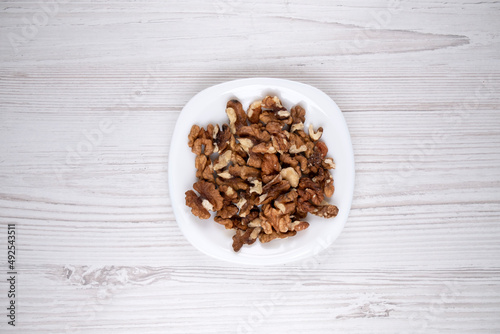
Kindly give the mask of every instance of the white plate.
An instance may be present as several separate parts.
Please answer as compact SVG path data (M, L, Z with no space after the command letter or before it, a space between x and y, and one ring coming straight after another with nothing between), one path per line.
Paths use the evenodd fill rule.
M331 244L338 236L345 225L351 205L354 185L354 160L351 140L345 120L338 106L323 92L309 85L287 80L268 78L251 78L227 82L205 89L193 97L185 106L180 114L173 134L169 156L168 174L170 196L174 212L178 225L191 244L204 253L215 258L240 264L263 265L279 264L302 259L314 255ZM227 230L212 219L202 220L192 214L190 208L185 205L185 192L190 189L196 181L194 162L195 156L187 145L189 132L194 123L204 127L211 122L221 125L228 122L225 110L227 101L234 98L239 100L246 111L251 102L262 98L267 95L277 95L287 109L299 103L306 111L306 129L310 121L316 127L322 126L324 130L322 138L329 148L328 157L333 157L336 163L336 168L333 172L335 192L329 202L339 207L339 215L332 219L325 219L309 214L305 220L311 224L309 228L288 239L274 240L264 245L258 241L251 245L244 245L237 254L232 250L232 236L235 230Z

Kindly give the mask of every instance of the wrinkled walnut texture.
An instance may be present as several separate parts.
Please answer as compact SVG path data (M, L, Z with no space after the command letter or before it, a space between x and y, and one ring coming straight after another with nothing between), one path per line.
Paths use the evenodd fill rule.
M214 220L228 229L234 229L233 249L236 253L245 245L252 245L257 239L263 243L292 236L309 227L309 223L304 221L308 213L325 218L336 217L339 208L324 201L334 194L334 179L328 170L336 168L332 158L327 158L328 148L322 139L323 127L315 129L311 123L306 130L304 125L306 112L299 104L288 111L277 96L267 96L260 100L253 102L245 113L241 103L234 99L227 102L226 111L229 124L217 125L210 124L205 128L193 124L188 137L188 145L196 156L195 163L197 182L193 184L193 189L186 192L186 204L194 215L204 220L211 217L210 212L215 212Z

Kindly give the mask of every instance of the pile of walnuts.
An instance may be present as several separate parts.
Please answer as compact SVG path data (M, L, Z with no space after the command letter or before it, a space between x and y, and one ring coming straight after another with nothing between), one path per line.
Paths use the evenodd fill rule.
M233 248L237 253L244 244L251 245L258 238L262 244L278 238L287 238L309 227L309 223L304 220L309 213L326 218L336 217L338 208L325 202L325 197L331 197L334 192L334 182L329 170L336 168L332 158L326 158L328 147L320 140L323 130L320 126L316 131L309 125L307 134L304 129L305 110L298 105L288 110L284 107L278 97L267 96L262 100L252 103L246 113L238 100L228 100L226 111L230 124L217 125L209 124L205 129L193 124L190 132L188 145L196 155L195 162L197 182L192 185L197 194L191 189L185 193L186 205L190 207L193 214L202 219L211 218L211 212L216 212L214 220L228 229L235 229L236 233L233 237Z

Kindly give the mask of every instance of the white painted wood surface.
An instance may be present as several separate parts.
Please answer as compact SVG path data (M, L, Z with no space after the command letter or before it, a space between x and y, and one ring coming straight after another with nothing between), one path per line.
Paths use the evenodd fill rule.
M500 333L500 4L495 1L402 1L398 3L381 1L217 1L213 2L189 1L68 2L49 7L46 18L36 1L1 1L0 8L0 263L0 331L26 333L478 333ZM301 81L322 89L339 104L350 128L355 152L357 179L352 211L344 231L333 246L309 261L268 268L245 268L213 260L195 250L181 234L174 219L167 189L167 166L170 137L181 107L199 90L227 80L256 76L280 77ZM6 226L11 222L17 224L18 266L17 327L6 326ZM113 123L102 136L95 135L101 122ZM93 134L96 143L87 147L85 133Z

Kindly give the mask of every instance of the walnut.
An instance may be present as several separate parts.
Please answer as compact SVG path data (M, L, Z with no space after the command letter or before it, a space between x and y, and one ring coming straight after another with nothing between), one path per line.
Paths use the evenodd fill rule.
M283 124L280 122L274 122L272 121L266 124L266 131L272 135L274 135L282 133L283 129Z
M281 175L278 174L272 181L266 184L263 188L263 192L266 196L265 199L259 204L265 204L270 202L277 198L278 196L287 191L290 189L290 184L287 180L282 180Z
M283 154L286 152L288 152L291 146L290 142L285 134L281 133L282 134L277 134L272 136L272 144L275 149L278 153Z
M215 136L214 142L218 149L217 153L221 153L225 151L228 146L230 140L232 136L229 126L227 124L223 124L222 129L217 132Z
M250 245L256 241L256 235L254 239L250 238L252 237L252 233L254 230L254 228L250 228L245 231L239 230L238 229L233 237L233 244L232 246L234 251L237 252L241 249L244 244Z
M195 168L197 169L196 176L197 178L206 180L210 182L214 182L214 172L212 162L207 156L203 155L198 155L195 160Z
M273 207L269 204L266 204L262 206L262 214L263 220L269 223L273 227L275 231L280 231L280 219L283 216L280 210Z
M252 140L248 138L241 138L240 137L239 142L241 146L245 152L249 153L250 149L251 148L252 148L254 144Z
M323 205L315 208L317 209L311 212L311 213L324 218L331 218L337 216L338 212L338 210L337 206L333 205Z
M200 127L196 124L192 126L190 132L188 136L188 146L192 149L195 141L198 137L200 132Z
M263 155L261 154L250 152L249 155L249 157L247 161L247 165L253 167L257 168L261 168L263 157Z
M238 129L237 134L240 137L246 138L250 138L253 140L254 144L261 142L267 142L271 139L269 132L265 130L260 128L258 124L253 124L249 126L243 126Z
M323 182L323 190L325 194L325 196L330 197L333 195L335 189L334 184L333 178L331 174L327 171L324 173L327 175L324 181Z
M285 165L293 167L297 166L299 164L297 160L289 154L287 153L282 153L284 154L280 154L280 158L279 158L282 165Z
M290 230L293 231L300 231L304 230L308 228L310 224L308 222L294 221L290 226Z
M238 165L243 166L246 164L246 158L248 157L240 155L242 154L240 153L242 152L238 153L233 151L231 157L231 162Z
M254 209L254 202L255 201L251 200L246 202L253 208L249 211L244 213L244 217L242 217L241 222L243 224L249 227L252 227L248 225L254 220L259 218L260 212L258 209ZM241 214L241 210L246 211L245 205L244 204L240 211L240 216Z
M198 155L203 154L207 155L211 155L213 152L214 148L213 143L211 139L201 138L197 138L199 139L196 139L193 145L192 152Z
M254 180L253 180L250 182L254 185L250 188L250 194L253 193L255 193L261 195L262 193L262 182L256 179Z
M239 209L240 207L239 216L245 218L246 218L258 204L259 200L258 194L254 194L250 195L245 194L245 198L243 200L240 204Z
M197 181L192 187L199 193L201 197L207 200L213 207L213 211L217 211L221 209L223 205L223 199L218 190L216 189L214 184L209 182L203 181Z
M293 124L304 123L305 121L305 111L301 106L297 105L291 108L291 116L293 120Z
M220 185L218 189L223 197L224 201L226 201L230 203L237 203L238 201L238 195L236 191L231 187L227 185L223 184L224 185Z
M226 179L219 177L218 176L215 180L216 184L220 187L221 185L225 185L229 186L235 190L237 191L241 190L245 190L249 189L249 185L243 180L237 177L229 178L231 179Z
M227 113L230 123L229 127L232 133L235 134L237 129L238 129L242 126L246 125L247 120L247 116L241 104L238 100L231 100L227 102L226 114Z
M316 132L315 132L313 128L312 124L310 124L308 129L310 138L314 141L318 141L321 137L323 132L323 128L321 127L320 126Z
M208 159L205 155L198 155L195 159L195 168L197 169L196 176L198 178L202 178L203 171L204 171L207 165Z
M262 243L266 243L271 241L275 239L284 239L293 236L295 236L297 232L295 231L289 231L285 233L273 232L270 234L260 234L259 237L259 241Z
M245 161L248 156L247 152L246 152L241 143L237 142L236 141L234 137L232 137L229 143L229 147L233 153L231 157L232 162L237 164L244 165Z
M312 154L308 157L308 167L313 173L317 173L319 168L322 168L322 165L328 149L326 147L323 142L319 141L317 141L312 150Z
M247 111L247 116L250 123L254 123L254 124L259 122L259 117L262 110L262 101L260 100L252 103L249 107Z
M220 172L216 175L220 178L226 179L230 179L233 178L233 174L232 176L228 170L223 171L225 172Z
M286 108L284 108L279 98L276 96L270 97L272 96L267 96L262 100L261 105L261 107L265 109L270 109L274 111L286 110Z
M202 203L202 199L193 191L192 190L188 190L185 194L186 205L190 207L191 207L191 212L196 216L202 219L206 219L210 218L210 214L208 210L204 207Z
M325 158L322 163L322 167L326 169L335 169L336 167L335 163L332 158Z
M260 175L261 171L259 169L252 167L246 166L234 165L229 167L229 172L231 176L235 177L239 177L244 180L247 180L251 178L255 179L256 178L260 177Z
M252 147L251 150L252 153L276 153L276 150L272 143L263 143L265 142L261 143Z
M261 167L262 173L264 175L276 174L276 173L280 172L281 168L278 157L274 154L264 154Z
M277 112L277 115L279 119L285 120L285 119L290 117L291 115L291 113L287 110L281 110ZM290 120L290 124L291 122L293 120Z
M289 153L296 154L307 151L307 147L306 145L302 145L298 147L294 144L295 145L291 145L289 152Z
M258 217L254 219L248 223L248 227L261 227L261 223L262 219Z
M262 230L262 228L261 227L257 227L253 229L250 235L249 239L252 240L256 240L260 234L260 233Z
M217 211L217 216L219 216L222 218L231 218L237 214L239 210L237 206L232 204L228 204L230 205L225 205L221 210Z
M297 124L292 124L292 126L290 128L290 132L295 132L301 130L305 129L304 128L304 124L302 123L295 123Z
M306 143L303 138L302 138L298 135L295 133L291 133L290 136L290 143L291 145L289 149L289 153L292 154L297 154L303 152L305 152L307 149Z
M287 180L290 184L291 187L295 188L298 186L299 180L299 175L292 167L288 167L284 169L282 169L280 173L283 179Z
M293 190L285 194L283 194L276 198L275 203L274 201L274 206L281 211L282 214L292 214L296 209L298 194L296 190Z
M214 221L220 224L225 226L226 229L231 229L239 223L237 223L238 219L236 218L223 218L218 216L214 216Z
M215 163L213 167L214 170L220 170L224 168L228 165L231 160L233 152L231 150L227 150L221 155L219 155L219 157L215 159Z
M196 155L195 164L197 181L193 186L199 195L192 190L186 191L186 204L190 207L193 214L203 219L209 219L211 210L216 212L214 221L236 231L233 237L233 249L238 252L244 244L250 245L258 239L263 243L280 238L287 238L309 227L309 223L304 221L308 212L326 218L335 217L338 213L338 208L325 202L325 197L331 197L334 192L333 178L328 169L336 168L332 158L327 158L328 148L320 139L324 130L320 127L315 131L311 124L308 129L308 133L304 132L305 110L300 106L294 106L289 112L276 96L267 96L262 100L257 100L250 105L246 114L239 100L229 100L226 107L229 124L218 125L210 124L205 128L193 124L188 137L188 145Z
M207 127L207 130L203 129L196 125L193 125L188 136L188 145L191 149L194 154L198 155L203 154L207 155L211 155L214 151L214 145L212 135L214 127L212 126Z
M269 234L273 233L273 226L270 224L271 223L264 218L261 218L260 225L261 223L262 230L265 234Z
M307 158L301 155L296 155L295 158L299 163L300 165L300 169L304 174L308 174L310 171L309 172L308 162Z

